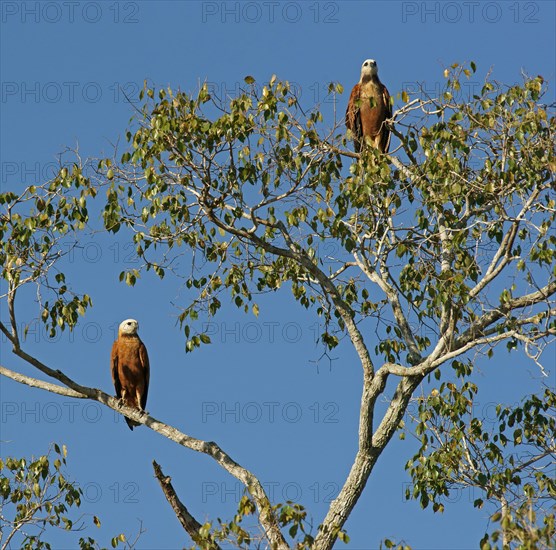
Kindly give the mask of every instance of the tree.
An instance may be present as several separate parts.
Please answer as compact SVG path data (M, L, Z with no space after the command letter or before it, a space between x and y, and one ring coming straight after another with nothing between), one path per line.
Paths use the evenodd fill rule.
M343 529L384 449L398 431L416 390L433 377L442 381L440 391L420 400L416 433L423 439L420 453L407 465L415 485L411 494L441 511L438 499L458 483L475 483L485 491L485 499L502 503L506 525L511 519L509 492L517 486L515 471L534 475L533 468L550 463L555 457L554 439L536 423L553 404L551 393L527 398L520 413L500 407L499 441L507 418L529 412L527 443L542 438L536 459L519 460L486 444L485 433L465 405L475 390L469 381L475 365L501 348L523 352L544 373L540 355L556 334L554 224L555 119L542 100L546 87L541 77L525 78L521 85L506 87L487 78L479 94L460 100L461 81L476 70L472 62L470 68L455 65L445 71L446 87L440 98L412 99L402 92L403 106L394 113L391 128L400 145L388 156L368 148L359 155L348 150L340 121L327 128L318 107L305 111L287 83L272 79L260 89L250 76L242 93L225 104L202 87L195 96L145 86L133 128L126 133L129 146L121 156L99 160L94 177L87 177L80 161L62 169L53 182L0 196L5 209L1 224L3 277L8 281L7 302L10 323L0 325L15 354L61 384L46 383L2 367L1 373L20 382L77 398L95 399L184 446L209 455L246 486L235 520L215 528L194 520L159 467L157 478L182 525L199 546L212 547L232 536L237 544L248 545L253 536L239 525L246 514L255 514L267 545L273 548L308 547L329 550L337 539L349 540ZM226 294L245 312L259 315L258 295L267 292L292 292L294 299L322 319L321 345L332 350L345 335L357 353L362 372L358 448L344 485L314 534L305 527L305 511L292 503L272 504L259 480L214 443L197 440L148 415L141 415L99 390L82 386L23 351L14 308L17 291L24 285L37 284L48 300L40 304L42 319L52 333L72 327L92 304L89 295L72 295L56 264L65 249L60 242L79 238L89 220L87 206L106 192L103 215L105 229L112 234L129 232L143 266L120 273L120 279L133 286L144 270L163 278L178 255L191 250L186 286L199 290L196 300L182 308L180 320L189 353L211 341L199 328L199 319L217 316ZM511 466L507 479L487 475L489 461ZM378 399L387 393L392 396L383 415L375 416ZM549 537L554 531L554 515L541 513ZM555 489L545 476L536 481L553 498ZM337 253L325 254L321 245L335 243ZM330 85L332 96L342 91L340 84ZM514 537L502 520L503 536Z
M26 459L9 457L0 461L0 541L2 550L13 547L17 544L19 548L31 549L40 548L50 549L51 545L43 539L48 527L57 527L67 531L78 532L86 529L85 513L76 519L71 519L69 515L70 509L80 507L83 493L77 484L68 479L66 468L67 449L54 444L48 453L37 458ZM80 549L92 550L99 547L92 537L81 537L78 542ZM128 543L124 534L119 534L111 540L111 547L116 548L122 541L125 548L133 548L136 542ZM96 516L92 516L92 523L100 528L100 519Z

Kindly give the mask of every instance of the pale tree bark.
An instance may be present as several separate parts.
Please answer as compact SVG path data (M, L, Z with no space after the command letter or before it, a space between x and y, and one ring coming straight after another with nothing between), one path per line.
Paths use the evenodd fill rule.
M180 500L176 493L169 476L165 476L159 464L153 460L153 467L155 475L168 502L182 526L194 541L195 540L202 526L190 513L184 504ZM214 542L207 545L206 550L220 550L220 546Z

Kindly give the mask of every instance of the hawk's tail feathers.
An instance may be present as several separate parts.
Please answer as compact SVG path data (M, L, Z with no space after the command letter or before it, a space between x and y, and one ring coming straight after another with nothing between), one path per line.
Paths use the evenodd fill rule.
M133 420L127 417L124 417L125 420L130 430L133 430L133 428L141 425L140 423Z

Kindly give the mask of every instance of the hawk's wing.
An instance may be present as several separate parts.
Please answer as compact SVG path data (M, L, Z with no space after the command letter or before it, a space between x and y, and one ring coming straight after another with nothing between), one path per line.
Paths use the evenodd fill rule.
M348 103L346 111L346 128L351 131L353 136L354 146L356 152L361 152L362 134L362 126L360 112L360 84L356 84L352 90Z
M388 124L385 119L382 124L381 129L381 139L380 137L381 151L384 153L388 153L389 146L390 142L390 130ZM392 119L392 106L390 96L386 86L382 85L382 100L384 104L385 108L386 115L386 119Z
M141 365L143 369L144 375L144 391L141 397L141 406L143 410L146 410L146 405L148 393L149 384L150 376L150 367L148 355L147 350L145 346L141 340L139 347L139 354Z
M118 341L114 341L112 348L111 355L111 370L112 378L114 385L116 393L116 397L121 398L121 383L119 378L118 367Z

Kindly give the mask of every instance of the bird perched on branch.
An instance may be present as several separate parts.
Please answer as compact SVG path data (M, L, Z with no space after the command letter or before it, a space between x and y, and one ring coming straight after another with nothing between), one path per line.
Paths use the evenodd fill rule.
M150 374L149 360L146 348L138 335L138 322L133 319L128 319L119 324L118 339L113 343L111 357L111 372L116 394L126 405L144 411L146 406ZM141 424L125 417L126 422L131 430Z
M356 152L361 152L364 144L368 143L383 153L388 153L390 137L390 131L387 125L386 120L392 117L392 110L389 92L379 79L376 60L368 59L362 63L360 82L353 87L346 111L346 128L351 131Z

